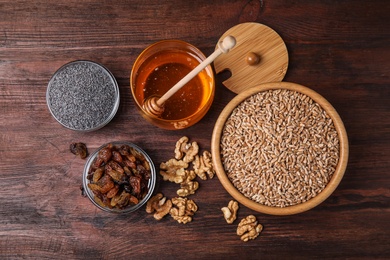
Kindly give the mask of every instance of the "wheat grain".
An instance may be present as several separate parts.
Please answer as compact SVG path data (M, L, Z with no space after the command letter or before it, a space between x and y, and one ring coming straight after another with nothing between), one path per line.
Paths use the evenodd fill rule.
M330 180L337 166L339 159L339 142L338 135L332 120L323 108L307 95L291 90L279 89L256 93L239 104L232 112L225 124L221 138L221 157L225 172L232 183L243 195L261 204L276 207L285 207L302 203L314 197L322 191Z

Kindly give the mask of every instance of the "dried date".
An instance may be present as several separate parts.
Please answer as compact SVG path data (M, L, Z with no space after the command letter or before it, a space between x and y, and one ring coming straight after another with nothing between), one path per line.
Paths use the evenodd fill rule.
M88 155L88 151L86 145L83 143L79 142L77 143L71 143L70 145L70 149L71 153L75 154L76 155L80 155L78 156L82 159L85 159Z
M112 153L112 157L115 162L121 163L123 160L122 156L121 155L118 151L113 151Z

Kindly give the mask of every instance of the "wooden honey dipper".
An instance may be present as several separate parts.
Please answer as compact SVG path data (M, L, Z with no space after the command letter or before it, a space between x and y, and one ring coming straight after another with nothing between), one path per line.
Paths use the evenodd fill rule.
M223 53L227 53L235 46L236 42L235 38L232 36L226 36L223 40L218 43L218 48L208 57L177 83L170 89L160 98L156 97L151 97L146 99L143 105L144 111L149 115L157 117L160 117L163 112L165 108L164 106L165 102L200 72L206 67L210 64L219 56Z

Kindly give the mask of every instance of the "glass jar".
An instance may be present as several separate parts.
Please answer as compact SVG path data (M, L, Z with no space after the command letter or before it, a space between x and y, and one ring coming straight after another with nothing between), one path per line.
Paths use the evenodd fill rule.
M144 104L145 100L151 97L161 97L171 88L198 65L206 58L200 50L188 43L177 40L165 40L153 44L145 49L137 58L132 69L130 77L130 85L133 97L137 107L143 117L149 122L161 128L172 130L184 129L193 125L203 118L209 109L214 98L215 88L215 83L214 74L210 64L164 103L164 112L158 117L149 114L145 111Z

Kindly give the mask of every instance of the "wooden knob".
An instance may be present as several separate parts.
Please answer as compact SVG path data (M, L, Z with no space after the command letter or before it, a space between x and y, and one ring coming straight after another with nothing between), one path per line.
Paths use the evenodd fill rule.
M232 36L226 36L222 41L218 43L218 46L222 53L228 53L236 44L236 39Z
M248 65L252 66L256 65L260 62L260 58L259 55L253 52L249 52L246 57L246 61Z

